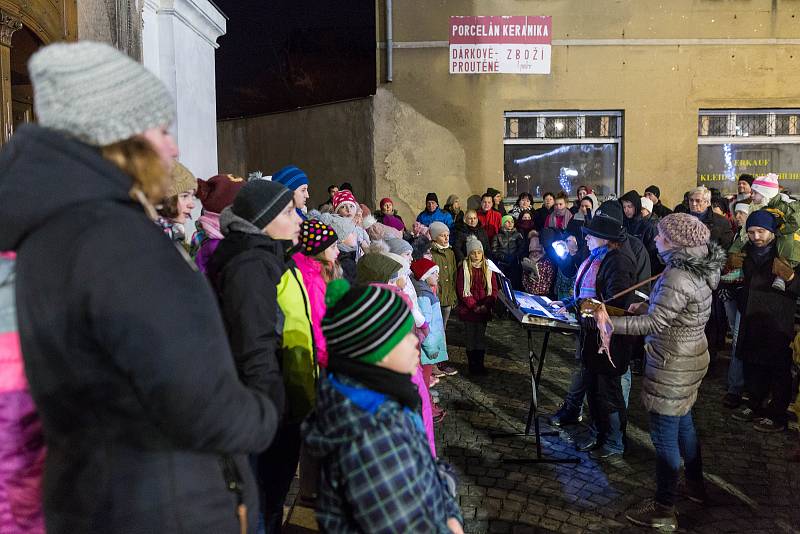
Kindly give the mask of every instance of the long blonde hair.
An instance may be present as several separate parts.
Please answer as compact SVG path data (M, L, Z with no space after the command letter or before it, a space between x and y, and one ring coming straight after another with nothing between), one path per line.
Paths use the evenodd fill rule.
M154 219L158 217L153 205L163 198L166 185L166 180L168 173L156 152L148 141L140 137L133 137L122 141L101 147L102 156L113 163L124 172L133 178L133 182L129 194L131 198L141 203L150 217Z
M324 251L314 256L314 258L322 265L321 274L326 284L334 280L343 278L343 270L338 260L331 262L324 258Z
M464 280L463 289L463 297L466 298L471 296L471 273L472 269L470 257L468 255L462 262L463 276ZM487 295L492 295L492 273L488 265L485 254L484 253L481 263L481 270L483 271Z

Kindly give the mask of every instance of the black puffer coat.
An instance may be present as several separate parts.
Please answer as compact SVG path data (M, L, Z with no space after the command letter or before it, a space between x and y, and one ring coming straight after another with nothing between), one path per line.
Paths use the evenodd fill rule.
M642 388L642 402L648 411L668 416L682 416L689 412L696 400L698 390L709 365L709 354L704 328L709 318L713 291L719 282L720 270L725 261L725 253L718 245L712 245L679 250L666 255L666 268L653 289L647 315L611 318L615 334L645 335L646 364Z
M236 516L237 497L227 489L220 454L256 453L269 446L277 426L277 409L266 395L246 388L238 379L215 298L206 280L145 214L141 206L128 198L132 179L100 155L97 149L37 125L21 126L0 154L0 250L17 250L17 306L20 335L31 392L41 417L47 448L42 500L49 534L240 532ZM239 456L237 462L252 526L257 518L257 489L246 458Z

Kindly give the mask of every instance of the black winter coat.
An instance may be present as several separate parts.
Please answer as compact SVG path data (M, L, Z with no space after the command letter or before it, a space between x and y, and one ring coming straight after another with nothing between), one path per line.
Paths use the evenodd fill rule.
M791 356L790 345L794 338L794 318L797 298L800 294L800 267L795 269L795 276L791 282L787 283L785 291L779 291L770 287L776 277L772 274L772 263L777 254L773 241L766 254L757 259L753 253L756 247L749 243L744 250L746 255L743 263L744 285L737 293L737 306L741 314L740 323L736 345L736 356L746 362L764 365L784 365Z
M457 265L460 265L466 256L466 243L467 239L470 235L474 236L482 243L485 255L489 255L492 250L486 232L482 227L480 222L474 227L467 226L463 221L454 225L455 240L453 248L456 258Z
M610 350L614 366L610 365L606 353L598 354L599 343L599 332L594 328L587 327L584 323L581 328L579 336L579 348L583 364L589 371L598 374L619 376L626 372L632 355L636 340L635 336L612 335ZM603 301L636 283L636 266L634 258L628 243L624 241L620 249L612 249L607 253L600 266L596 279L597 300ZM635 300L632 292L624 296L606 303L610 306L625 309Z
M735 234L729 221L723 216L715 213L710 208L702 215L701 220L709 229L711 233L710 241L716 243L726 250L729 248L733 241Z
M674 212L659 201L658 203L654 205L653 212L659 219L663 218Z
M283 414L286 404L284 383L279 363L282 335L283 315L277 301L277 288L291 261L286 258L284 243L272 239L266 235L232 231L219 244L208 265L208 276L217 292L232 351L239 376L243 383L268 395Z
M237 498L227 487L219 455L253 453L267 448L274 434L279 414L267 396L245 387L238 379L213 293L205 279L128 195L132 179L100 155L97 149L36 125L23 125L0 154L0 250L17 250L16 290L19 330L30 389L41 417L47 448L42 500L49 534L116 533L239 533L236 517ZM256 524L257 489L245 457L236 458L252 526Z
M537 231L541 232L543 228L546 221L547 216L553 212L553 208L546 208L543 206L534 211L533 215L534 227Z

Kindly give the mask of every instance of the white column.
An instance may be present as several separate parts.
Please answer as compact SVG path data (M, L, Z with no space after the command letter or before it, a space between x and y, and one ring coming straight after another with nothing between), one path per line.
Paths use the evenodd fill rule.
M143 10L143 62L145 66L155 72L170 90L176 103L177 115L173 130L180 152L179 160L199 178L208 178L218 173L217 150L215 72L215 51L218 46L216 40L226 32L226 18L209 0L145 0Z

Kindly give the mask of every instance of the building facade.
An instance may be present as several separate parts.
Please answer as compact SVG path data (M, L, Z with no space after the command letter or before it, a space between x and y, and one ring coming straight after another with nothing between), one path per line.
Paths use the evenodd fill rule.
M797 112L800 102L800 3L784 0L724 1L720 0L618 1L513 2L509 0L480 4L462 0L432 3L417 0L393 4L392 14L391 73L387 69L385 1L379 1L376 58L380 80L376 95L363 103L363 130L369 131L370 166L352 159L345 148L364 144L345 126L356 117L344 109L354 104L337 104L304 110L310 117L321 113L327 117L311 143L315 160L308 171L319 177L315 193L324 197L323 185L358 174L369 201L390 195L406 214L421 209L426 192L434 190L442 197L454 192L464 198L493 186L512 196L525 189L537 194L562 187L573 190L583 182L608 195L659 183L666 204L680 202L683 192L701 181L731 191L731 177L740 172L778 171L789 190L800 169ZM539 15L552 17L552 54L549 74L450 74L450 17L469 15ZM277 166L288 158L302 166L302 145L261 147L249 139L260 139L288 114L280 114L219 124L221 166ZM284 138L303 139L302 122L297 122L297 131L284 131ZM230 151L235 136L246 144Z
M226 32L226 19L216 6L208 0L0 0L0 105L0 143L5 142L12 134L16 125L35 120L33 108L33 92L27 72L27 61L38 48L55 41L84 39L109 43L141 62L161 78L170 90L176 103L177 119L172 128L181 152L180 160L199 177L209 177L217 173L216 108L214 57L218 38Z

